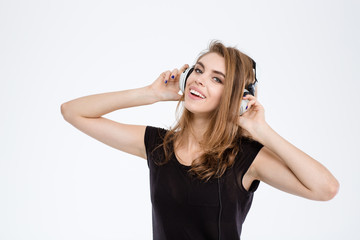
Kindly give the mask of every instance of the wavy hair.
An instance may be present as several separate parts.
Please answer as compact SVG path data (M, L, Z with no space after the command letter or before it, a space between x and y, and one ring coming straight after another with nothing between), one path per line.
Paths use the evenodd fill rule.
M225 172L227 168L232 166L234 162L234 157L240 150L241 139L244 134L242 129L238 124L239 111L244 89L248 85L254 82L255 76L254 76L252 59L234 47L227 47L218 41L212 41L206 51L201 53L196 62L209 53L216 53L225 58L226 75L224 83L224 87L219 106L210 114L209 119L210 121L207 129L204 134L200 144L203 154L197 158L193 159L189 172L193 175L197 176L200 180L208 181L211 177L221 177ZM165 153L165 159L161 162L157 162L158 165L162 165L168 162L174 153L174 144L176 141L183 142L186 131L191 131L190 125L192 121L193 114L184 107L182 113L173 127L169 129L164 137L163 142L159 147L162 146ZM177 112L179 112L179 107L184 100L184 94L179 101L177 108Z

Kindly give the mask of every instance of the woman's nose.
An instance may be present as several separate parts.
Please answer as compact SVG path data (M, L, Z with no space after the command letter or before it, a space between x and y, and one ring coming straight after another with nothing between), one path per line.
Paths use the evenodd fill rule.
M196 83L202 86L204 86L204 79L200 77L198 77L195 81Z

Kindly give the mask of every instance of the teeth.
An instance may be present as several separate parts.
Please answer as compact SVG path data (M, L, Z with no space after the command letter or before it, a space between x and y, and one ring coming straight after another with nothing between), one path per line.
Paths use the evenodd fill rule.
M204 96L195 90L191 89L190 92L191 93L192 93L202 98L203 99L205 99L205 96Z

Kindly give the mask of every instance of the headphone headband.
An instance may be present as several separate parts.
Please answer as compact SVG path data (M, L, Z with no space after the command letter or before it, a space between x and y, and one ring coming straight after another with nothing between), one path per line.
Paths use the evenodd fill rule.
M258 82L256 74L256 62L252 59L251 59L253 64L253 68L255 76L255 80L254 85Z

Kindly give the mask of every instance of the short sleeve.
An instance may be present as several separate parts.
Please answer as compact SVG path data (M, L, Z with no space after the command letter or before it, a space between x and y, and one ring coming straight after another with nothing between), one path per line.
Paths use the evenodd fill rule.
M144 141L147 156L148 166L150 166L150 160L153 161L154 159L158 159L163 157L163 152L160 146L158 145L162 145L163 139L167 131L164 129L151 126L147 126L145 130Z
M245 174L248 170L259 152L263 146L262 144L256 141L247 138L243 138L240 143L241 147L239 152L236 157L235 160L234 168L237 180L237 183L240 189L246 192L255 192L260 182L257 180L253 181L248 191L245 189L242 183L243 178Z

